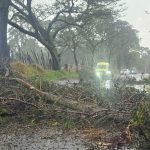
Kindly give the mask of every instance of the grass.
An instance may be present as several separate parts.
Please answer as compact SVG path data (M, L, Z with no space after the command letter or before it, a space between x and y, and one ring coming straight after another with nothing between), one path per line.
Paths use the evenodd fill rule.
M9 112L8 111L8 110L4 108L0 107L0 124L4 124L6 122L6 118L1 116L4 114Z
M50 81L54 81L65 78L66 79L79 77L77 76L79 75L75 72L67 72L62 70L60 71L46 71L43 77L47 80Z
M78 76L79 75L75 72L67 72L63 70L58 71L48 70L43 69L41 66L34 64L30 65L24 64L20 62L16 61L18 62L13 62L11 65L11 66L16 73L24 77L29 78L35 78L37 77L43 79L41 80L50 81L55 81L66 78L64 79L77 78Z

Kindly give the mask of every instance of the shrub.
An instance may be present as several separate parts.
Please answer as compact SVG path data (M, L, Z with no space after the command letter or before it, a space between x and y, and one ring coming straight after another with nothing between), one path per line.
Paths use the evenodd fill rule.
M25 64L21 62L18 61L16 62L11 63L11 66L13 70L13 72L16 72L20 74L21 75L25 75L29 74L30 70L28 66Z
M32 69L37 71L37 73L44 73L46 71L42 68L43 67L37 64L33 64L29 66L32 68Z

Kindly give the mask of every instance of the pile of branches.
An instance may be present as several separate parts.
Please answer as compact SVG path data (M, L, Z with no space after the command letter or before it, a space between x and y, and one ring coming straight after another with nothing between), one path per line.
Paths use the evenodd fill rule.
M148 98L147 92L145 91L141 91L134 89L136 88L130 87L123 87L125 88L120 88L115 90L115 96L114 94L112 101L115 97L114 103L112 103L111 108L113 111L117 118L118 118L122 117L121 118L126 121L130 120L132 117L133 111L138 107L140 103L146 101Z
M47 106L49 103L64 108L79 111L86 114L97 121L107 120L106 118L112 117L118 120L129 121L132 117L133 110L138 106L140 102L146 100L146 93L142 92L139 92L132 88L117 89L109 91L104 91L108 93L102 97L102 91L97 91L92 85L76 84L69 84L61 85L53 83L49 84L49 92L44 92L39 90L24 80L16 78L3 78L3 76L0 80L0 87L1 85L0 94L0 103L2 107L12 106L11 110L15 111L19 111L27 109L33 107L37 109L46 109L45 106ZM104 99L108 99L109 97L110 102L108 105L104 105ZM102 104L100 108L98 104ZM110 91L112 93L109 95Z
M101 137L100 135L94 135L94 139L96 136L97 138L102 137L97 141L97 145L98 149L105 147L106 149L110 148L110 149L124 147L133 146L134 148L138 148L144 145L148 146L150 134L150 129L148 123L150 123L149 98L150 100L149 94L145 91L140 91L133 88L122 86L124 87L112 89L110 92L111 92L111 96L108 97L112 99L108 102L108 106L106 110L102 112L98 113L98 111L96 114L92 116L93 120L92 119L93 124L96 124L93 126L100 127L104 128L105 126L106 130L110 130L105 134L106 135ZM106 93L109 94L109 92Z
M97 91L97 90L92 84L88 83L87 84L73 83L67 82L66 84L62 85L61 85L57 83L52 83L49 85L50 89L50 92L54 94L55 95L62 96L63 98L71 100L80 102L84 102L89 103L87 102L94 103L98 103L96 102L101 101L102 103L102 99L101 99L99 91Z
M121 144L127 144L128 140L130 141L127 134L124 138L122 138L127 129L128 134L132 135L131 126L132 126L131 121L133 117L133 113L140 104L145 101L149 98L145 92L138 91L133 88L116 88L109 91L104 91L108 93L101 97L102 91L98 91L90 84L86 85L82 84L68 84L62 85L51 83L48 88L49 88L48 92L41 91L39 90L28 82L19 78L12 78L0 77L0 108L4 108L10 111L6 112L0 115L16 115L22 112L29 112L32 116L33 110L45 111L49 114L58 114L58 116L62 116L62 114L68 115L70 117L75 118L79 125L83 120L94 127L101 127L102 125L105 127L111 128L111 135L101 138L101 141L112 143L108 145L117 146ZM109 101L108 105L104 105L103 101L105 98L108 99L107 95L109 95ZM118 132L118 126L122 132ZM97 104L101 101L101 105ZM124 139L121 142L120 138Z
M15 80L10 80L6 78L1 77L0 82L0 87L1 85L0 92L0 108L6 108L4 109L8 110L7 114L6 113L6 111L3 115L13 115L19 114L19 113L33 110L33 108L40 110L42 107L40 102L41 96L37 93L35 91L31 90L19 83Z
M64 112L71 112L74 114L82 115L83 114L87 116L92 114L99 109L99 107L96 102L99 98L98 96L92 87L83 86L79 85L74 85L70 86L66 85L62 86L55 84L50 84L48 88L49 88L49 92L45 92L38 89L25 80L20 78L14 78L10 77L8 78L0 76L0 87L1 85L0 94L0 107L9 110L7 114L8 115L13 115L18 114L21 112L30 112L30 115L33 110L43 111L46 112L50 114L53 110L54 113L57 109L59 113L66 111ZM6 115L6 111L5 113L2 115Z
M146 103L149 99L149 95L146 91L142 91L136 90L137 89L131 87L127 87L124 85L118 88L119 87L114 87L114 88L110 90L98 91L91 85L72 84L66 85L61 86L56 84L51 84L51 92L55 93L55 94L60 96L60 95L64 98L72 99L74 101L84 101L85 103L92 102L98 104L100 100L101 102L101 106L96 109L93 109L93 111L87 114L84 118L84 120L86 120L94 127L105 127L110 130L111 129L107 135L100 137L100 134L95 134L100 132L90 133L89 134L93 136L93 140L101 138L101 142L97 142L97 146L100 148L105 147L113 148L118 147L118 148L123 146L125 147L133 145L133 147L139 147L138 143L140 139L144 137L144 141L147 141L148 138L145 132L141 126L139 126L135 125L136 120L134 120L134 115L136 111L137 113L137 109L142 103ZM104 103L105 99L109 99L110 100ZM144 113L145 113L149 112L148 111L147 109Z

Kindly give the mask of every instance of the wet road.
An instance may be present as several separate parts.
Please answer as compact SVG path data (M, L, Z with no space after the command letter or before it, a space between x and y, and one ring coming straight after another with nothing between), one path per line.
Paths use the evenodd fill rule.
M56 129L43 129L36 132L30 132L15 134L0 134L0 150L86 150L86 148L83 141L78 134L66 134L61 131L57 131Z
M79 83L79 79L70 79L68 80L61 80L56 82L57 84L62 85L71 85L75 83ZM135 84L133 85L127 85L127 87L132 87L136 88L136 89L141 91L146 90L150 88L150 86L148 85ZM150 74L144 74L143 76L140 74L135 74L131 77L135 77L136 81L141 81L143 77L144 78L149 78ZM125 79L127 77L123 75L119 75L115 77L117 78L121 78ZM108 86L107 84L106 87Z
M144 75L140 74L133 74L131 75L127 75L129 76L123 75L118 75L117 78L123 78L130 77L128 78L133 77L137 80L135 81L142 81L140 80L149 78L150 74L142 74Z

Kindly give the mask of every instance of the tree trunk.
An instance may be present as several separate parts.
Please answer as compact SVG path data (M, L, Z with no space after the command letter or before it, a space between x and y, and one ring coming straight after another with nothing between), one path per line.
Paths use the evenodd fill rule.
M43 41L43 45L47 48L51 55L52 65L52 69L55 70L60 70L61 69L60 60L59 62L60 58L59 60L59 54L58 54L56 49L52 42L48 45L46 45Z
M78 62L76 54L76 49L75 49L71 52L73 52L74 59L76 68L76 72L80 71L79 70L78 66Z
M52 59L52 69L55 70L60 70L61 69L58 55L56 55L52 52L50 51Z
M119 54L116 59L117 63L117 69L120 70L121 70L121 56Z
M50 53L51 55L52 64L50 65L52 65L52 69L55 70L60 70L61 68L60 62L59 59L59 54L57 53L57 49L56 49L54 44L53 43L55 42L51 41L50 41L46 43L40 39L40 41L38 38L39 42L40 42L45 46Z
M8 9L10 4L10 0L0 0L0 59L7 58L11 57L10 56L10 51L8 46L7 45L7 29L8 13Z
M95 65L95 59L94 61L95 54L95 50L96 49L92 50L92 59L91 57L92 61L92 64L91 65L93 69Z

